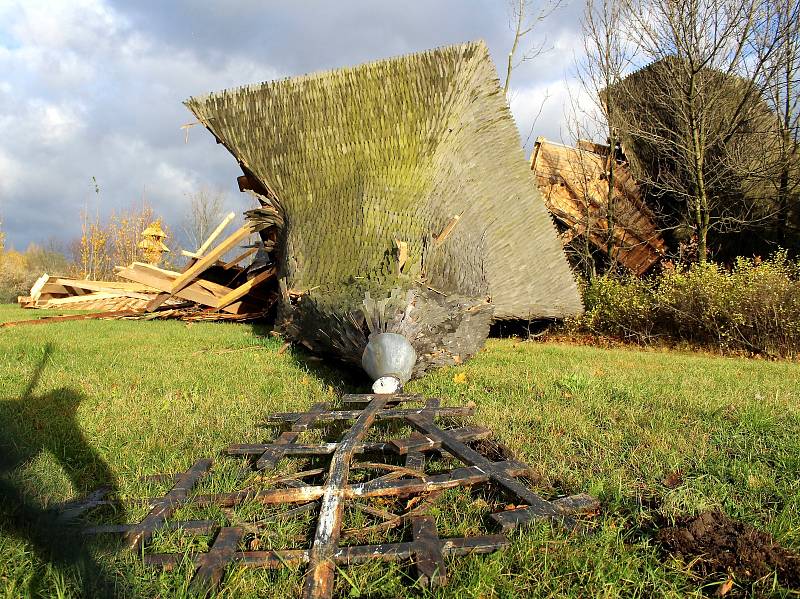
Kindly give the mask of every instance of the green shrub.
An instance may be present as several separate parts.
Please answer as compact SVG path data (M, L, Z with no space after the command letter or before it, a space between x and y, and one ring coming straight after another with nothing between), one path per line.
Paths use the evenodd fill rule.
M800 264L789 261L783 252L765 261L740 258L729 270L715 263L695 264L688 268L678 267L666 268L659 274L643 279L627 276L604 275L582 285L586 313L574 323L582 330L645 343L657 340L682 341L730 350L740 350L771 355L794 356L800 352Z

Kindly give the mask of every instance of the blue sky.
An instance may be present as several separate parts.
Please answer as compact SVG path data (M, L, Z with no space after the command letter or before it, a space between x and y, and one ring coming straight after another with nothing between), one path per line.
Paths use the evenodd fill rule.
M85 206L104 215L145 199L176 232L189 207L189 195L203 187L224 192L228 208L239 212L250 207L250 198L238 192L235 180L240 173L235 161L202 127L191 127L187 144L181 125L195 120L181 103L187 97L233 86L334 68L480 38L485 39L502 74L513 36L505 0L406 0L399 2L357 0L223 1L0 0L0 216L10 244L17 249L52 239L66 241L80 235L80 212ZM522 64L513 75L511 105L524 142L537 112L543 107L527 149L538 134L557 141L568 137L563 116L576 54L583 51L579 20L584 2L573 0L551 16L533 42L545 39L552 50L537 60ZM92 176L99 182L100 195L94 193Z

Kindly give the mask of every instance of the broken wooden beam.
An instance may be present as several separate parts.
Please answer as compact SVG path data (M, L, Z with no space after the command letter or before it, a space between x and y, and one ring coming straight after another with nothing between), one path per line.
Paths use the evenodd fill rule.
M235 212L231 212L225 216L225 217L209 236L195 252L189 252L185 250L181 251L183 255L190 258L197 259L201 257L214 241L235 218Z
M273 267L264 270L238 287L234 289L219 299L216 308L222 309L239 299L251 291L257 286L275 276L277 270Z
M402 419L425 414L441 417L462 417L472 415L474 411L474 404L465 406L432 408L425 407L406 409L389 409L379 411L376 415L376 420ZM353 410L337 410L320 413L316 420L320 422L340 420L354 420L360 417L362 410L355 409ZM304 413L296 413L280 413L269 416L266 420L266 424L275 424L283 422L293 422L302 417Z
M344 495L350 468L350 463L355 447L367 431L387 402L387 397L376 397L366 406L350 429L343 437L332 458L327 481L324 488L315 536L309 555L309 566L305 577L303 596L307 599L326 599L332 597L335 568L333 557L337 548L341 532L341 522L344 511Z
M207 254L201 258L187 270L176 278L173 282L169 292L174 295L188 285L209 268L215 264L219 258L235 247L255 232L252 226L246 224L231 235Z

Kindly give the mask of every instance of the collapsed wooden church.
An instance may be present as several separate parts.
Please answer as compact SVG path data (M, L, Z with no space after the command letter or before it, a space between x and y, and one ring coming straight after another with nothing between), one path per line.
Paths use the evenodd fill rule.
M592 248L606 254L611 250L610 260L618 262L638 276L645 274L666 255L666 245L653 212L646 202L624 156L618 156L606 146L582 140L573 148L538 137L535 143L530 163L546 206L563 230L561 239L565 248L579 238L589 241ZM613 180L609 182L609 173L613 165Z
M582 310L578 291L553 223L525 159L518 134L485 43L474 42L343 69L226 90L187 100L186 105L238 162L243 172L239 187L255 193L262 207L248 213L276 267L280 291L276 324L291 339L316 352L333 355L346 362L360 365L371 334L394 333L404 337L416 353L414 375L431 367L458 363L480 350L493 320L568 317Z

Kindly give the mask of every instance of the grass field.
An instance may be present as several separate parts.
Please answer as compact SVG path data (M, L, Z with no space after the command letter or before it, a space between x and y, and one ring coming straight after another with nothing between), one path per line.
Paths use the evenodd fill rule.
M463 366L437 371L408 386L411 391L442 397L446 404L477 403L474 422L493 428L498 439L536 469L535 485L544 495L589 492L601 499L602 511L591 534L574 537L544 522L514 535L512 547L493 555L452 559L449 585L430 594L415 586L407 566L382 564L353 567L337 578L338 595L346 597L662 597L713 595L717 583L698 580L685 564L664 555L652 540L654 527L679 515L717 507L772 534L785 546L800 551L800 364L715 357L698 354L546 344L490 339L484 351ZM141 475L185 470L196 458L217 456L226 443L267 440L273 432L258 426L268 412L303 409L344 390L362 390L336 370L322 368L299 352L277 353L283 342L247 325L179 322L83 321L0 329L0 503L0 597L76 597L89 586L87 569L71 565L69 552L48 553L48 531L22 529L15 524L22 509L37 514L51 505L86 493L103 483L114 482L121 498L153 496L167 487L139 481ZM138 558L102 541L92 548L94 567L113 583L119 597L185 597L190 572L186 567L167 574L142 566ZM221 597L296 597L302 581L302 570L265 571L240 569L228 572ZM448 524L442 536L477 532L481 503L456 496L437 508L436 519ZM768 579L753 588L737 584L730 594L799 596ZM275 544L297 537L296 523L274 523ZM2 305L0 320L30 319L32 313ZM112 518L125 522L140 518L146 508L131 505ZM163 550L188 549L167 533L154 542ZM206 485L227 489L224 471ZM679 484L663 482L680 471Z

